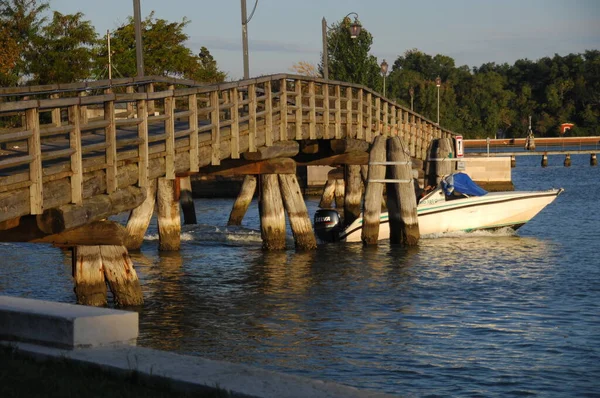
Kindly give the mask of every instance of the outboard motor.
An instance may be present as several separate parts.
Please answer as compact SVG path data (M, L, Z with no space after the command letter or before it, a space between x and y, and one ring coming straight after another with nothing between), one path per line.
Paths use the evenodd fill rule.
M332 209L320 209L316 211L314 218L314 227L317 237L324 242L335 242L339 241L339 233L341 232L342 226L340 217L337 211Z

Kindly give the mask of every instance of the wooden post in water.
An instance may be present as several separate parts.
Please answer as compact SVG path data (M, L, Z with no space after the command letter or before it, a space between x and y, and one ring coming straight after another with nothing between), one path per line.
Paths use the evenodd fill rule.
M548 158L547 153L544 153L542 157L541 163L541 167L545 168L546 167L548 166Z
M516 166L516 155L511 155L511 168L515 168Z
M344 179L340 178L339 178L335 180L335 198L336 208L339 209L344 209L345 184Z
M411 161L408 151L407 145L403 143L399 137L392 137L387 140L387 161L391 163L387 167L386 179L393 181L386 184L390 234L390 243L396 244L413 245L417 245L420 235L417 214L417 203L412 176Z
M437 186L443 177L452 173L454 169L453 166L453 162L449 159L453 158L453 148L451 144L451 139L447 138L433 139L430 149L426 167L426 185Z
M336 182L334 179L330 179L328 178L326 182L324 187L322 196L319 205L320 208L327 208L331 207L334 199L335 194Z
M140 284L132 262L126 248L122 246L100 246L100 250L105 277L113 294L115 304L119 306L130 306L143 304L143 297Z
M597 159L596 154L591 154L590 161L590 166L597 166L598 162Z
M191 177L186 175L185 177L176 177L179 182L180 196L180 204L183 212L184 220L185 225L193 224L197 224L196 214L195 210L195 206L193 200Z
M361 165L347 165L345 168L345 181L346 185L345 189L344 208L344 225L349 225L359 217L361 212L362 194L361 169Z
M261 223L261 234L263 242L263 249L268 250L281 250L285 249L286 240L285 219L285 214L281 196L278 178L276 174L264 174L260 176L260 201L259 208Z
M77 246L72 248L72 269L75 286L74 291L76 295L77 304L92 306L103 306L107 305L107 292L105 279L102 264L102 260L100 250L100 246Z
M288 215L295 242L295 246L297 250L312 250L317 247L313 229L303 197L302 192L297 180L296 175L292 174L279 174L278 176L283 202Z
M570 154L566 154L566 156L564 162L564 167L570 167L571 165L571 159Z
M257 184L257 180L256 176L252 175L245 175L240 192L235 202L230 215L227 225L241 225L243 218L246 213L255 193Z
M146 197L143 203L139 206L131 211L127 224L127 234L125 240L125 247L129 250L140 250L146 232L153 214L155 205L157 188L157 179L153 179L148 181L146 188Z
M164 178L158 178L157 209L157 215L159 238L159 251L175 251L180 249L180 234L181 230L180 209L179 202L175 196L175 180L171 180Z
M378 135L375 139L370 151L368 176L365 194L365 200L362 232L361 237L364 245L376 245L378 240L383 189L383 183L375 181L384 179L385 175L385 165L383 165L386 159L386 137Z

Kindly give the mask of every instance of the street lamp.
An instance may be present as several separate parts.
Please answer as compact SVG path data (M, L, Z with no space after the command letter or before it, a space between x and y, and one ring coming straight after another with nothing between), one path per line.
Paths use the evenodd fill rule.
M388 70L388 64L385 59L384 59L382 63L381 64L381 72L383 76L383 95L385 98L386 94L386 77Z
M411 100L411 111L413 111L413 107L414 93L414 88L412 87L409 88L409 93Z
M437 88L437 123L439 126L440 114L440 92L441 80L440 76L437 76L436 80L435 80Z
M323 75L324 79L329 79L328 56L328 45L327 32L333 29L327 26L326 20L323 16L322 23L322 32L323 54L322 65L323 63ZM354 22L350 24L349 31L351 39L356 39L360 34L362 27L358 19L358 14L354 12L350 12L344 17L342 21L351 15L354 15Z

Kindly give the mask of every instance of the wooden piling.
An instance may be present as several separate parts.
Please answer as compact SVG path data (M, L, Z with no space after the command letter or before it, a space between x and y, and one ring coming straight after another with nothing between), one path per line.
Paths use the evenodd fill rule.
M590 159L590 166L597 166L598 163L596 154L591 154Z
M292 174L278 174L280 188L284 205L287 212L294 238L296 250L312 250L316 248L316 240L308 213L296 175Z
M545 168L546 167L548 166L548 158L547 153L542 154L541 167Z
M327 208L331 207L334 199L336 186L336 180L328 179L325 184L322 196L319 205L320 208Z
M157 215L159 238L159 251L172 251L179 250L180 246L180 234L181 230L180 209L179 203L175 196L175 180L171 180L164 178L158 178L157 201Z
M437 186L439 184L443 177L452 173L454 169L454 162L451 160L454 153L450 138L441 138L433 140L429 150L426 168L426 175L427 185Z
M235 202L230 215L227 225L241 225L243 218L246 213L249 206L252 200L256 190L257 180L256 176L252 175L245 175L240 192Z
M336 179L335 182L335 192L334 190L336 207L338 209L344 209L345 184L344 180L342 179Z
M381 202L383 191L383 184L379 182L374 182L374 180L382 180L385 176L385 165L377 163L384 163L386 159L386 137L378 135L375 139L370 151L368 177L365 192L365 200L363 221L363 226L361 234L361 238L364 245L376 245L378 240L379 232L381 208Z
M347 226L360 217L361 210L362 196L361 167L360 165L347 165L345 168L345 181L346 187L345 187L344 210L344 224Z
M153 214L156 200L157 184L156 178L148 181L146 188L146 197L143 203L135 209L131 211L127 224L127 233L125 239L125 247L129 250L140 250L146 232Z
M411 160L408 154L408 146L398 137L392 137L387 140L387 161L396 164L388 164L385 178L395 182L386 183L388 216L389 216L390 242L394 244L416 245L420 237L417 214L417 204L413 181L412 177Z
M566 154L564 162L564 167L570 167L571 165L571 158L570 154Z
M516 157L515 155L511 155L511 168L515 168L516 166Z
M100 250L100 246L76 246L72 248L72 270L75 285L74 290L76 296L77 304L92 306L107 306L107 291Z
M260 176L260 201L259 208L261 224L261 234L263 242L263 249L268 250L284 250L286 243L285 216L277 174L265 174Z
M113 294L115 304L119 306L131 306L143 304L143 297L138 277L126 248L123 246L100 246L100 251L102 258L102 265L106 279Z
M182 209L184 220L185 225L193 224L197 224L196 214L193 199L191 180L191 176L186 176L184 177L178 177L180 193L180 204Z

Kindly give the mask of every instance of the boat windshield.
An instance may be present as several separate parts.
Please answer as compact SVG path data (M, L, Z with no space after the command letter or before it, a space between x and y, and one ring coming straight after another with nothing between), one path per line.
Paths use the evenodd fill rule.
M482 196L488 193L476 184L467 174L463 173L454 173L443 178L441 182L442 187L444 191L445 195L449 196L456 192L462 194L470 196Z

